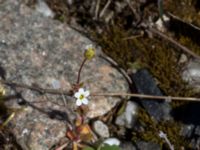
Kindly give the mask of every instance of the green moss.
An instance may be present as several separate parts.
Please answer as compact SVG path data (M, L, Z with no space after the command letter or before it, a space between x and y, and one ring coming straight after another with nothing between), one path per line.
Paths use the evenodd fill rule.
M196 24L194 25L200 26L200 19L199 10L200 8L197 8L200 6L197 6L197 0L175 0L177 1L172 0L168 0L165 4L164 7L165 5L165 10L172 13L177 16L181 18L183 20L189 23Z
M198 45L194 42L188 37L184 36L180 36L178 39L180 43L188 48L196 54L200 56L200 46Z
M99 35L95 34L95 38L98 44L102 46L103 51L109 56L113 58L120 66L126 69L128 68L128 64L129 62L133 62L135 57L137 57L138 54L135 53L133 42L130 40L126 40L126 38L130 36L130 33L127 31L118 26L111 26L106 29L105 29L103 33Z
M164 94L172 96L181 96L186 97L195 96L195 93L196 94L192 88L188 86L187 82L186 82L182 79L180 71L181 67L176 64L178 64L178 60L180 55L178 51L171 46L166 42L161 40L155 39L142 38L140 41L138 39L134 39L135 46L141 51L142 51L142 58L144 66L150 70L150 71L156 79L158 85L163 92ZM173 107L177 107L183 104L185 104L185 102L178 102L172 101Z
M187 149L191 148L191 145L189 145L188 141L181 136L180 137L180 132L181 128L180 123L169 121L165 121L158 123L152 118L150 117L144 109L140 109L139 113L138 114L138 120L140 124L144 127L144 130L140 132L133 132L133 141L138 141L136 140L141 139L145 141L149 141L157 143L162 147L164 143L165 144L166 144L164 140L159 137L159 132L162 131L166 134L167 134L167 137L171 143L172 144L173 144L175 149L180 149L180 147L183 147Z
M126 69L128 68L128 64L133 63L139 59L143 66L147 68L152 74L155 78L160 88L164 94L172 96L194 96L195 94L192 88L189 87L186 82L182 80L180 71L181 67L177 65L181 52L174 48L168 43L159 39L154 38L150 39L150 38L144 36L139 38L134 38L127 41L123 41L122 39L129 36L129 33L115 26L105 30L101 36L96 36L98 43L103 47L103 51L108 55L118 62L120 65ZM139 121L142 126L144 126L144 132L136 132L133 136L133 140L137 140L141 139L146 141L150 141L158 143L163 146L164 142L158 135L159 131L166 133L170 141L175 147L175 149L179 149L182 145L183 147L190 148L187 141L182 137L180 135L180 130L181 124L177 122L173 121L163 121L158 123L154 120L142 109L139 114ZM172 102L173 107L177 107L187 102ZM194 49L198 50L198 46ZM188 39L185 40L189 43Z

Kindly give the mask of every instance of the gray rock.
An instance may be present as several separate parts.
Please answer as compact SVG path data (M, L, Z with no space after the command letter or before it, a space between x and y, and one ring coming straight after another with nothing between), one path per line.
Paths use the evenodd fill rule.
M121 145L121 149L124 150L137 150L135 146L130 142L122 142Z
M193 87L197 90L199 91L200 89L200 61L196 60L190 60L185 67L185 68L182 74L182 78L186 81Z
M93 123L93 128L94 130L100 137L105 138L109 137L110 135L109 130L106 124L105 125L102 121L98 120Z
M149 72L145 69L138 70L135 74L131 75L131 77L134 83L138 93L143 94L147 94L151 95L162 96L163 95L159 88L157 86L153 78ZM158 121L162 119L167 120L169 120L171 116L170 115L171 108L168 102L155 100L141 99L141 102L144 107L150 115Z
M22 4L20 0L7 0L0 3L0 15L1 19L0 28L0 65L6 70L6 80L36 86L38 85L44 88L59 88L66 91L71 89L72 84L76 82L78 70L83 58L84 47L92 42L67 26L59 22L46 17ZM19 144L25 149L36 149L47 150L65 136L66 128L66 123L74 119L75 115L74 109L76 108L74 98L64 97L60 95L52 95L48 94L44 95L25 89L16 88L6 92L8 95L16 91L20 92L24 99L22 102L26 105L23 105L26 109L17 113L10 123L13 131ZM84 87L88 89L92 92L101 92L118 91L127 92L128 86L122 75L117 70L113 68L104 60L97 56L102 52L97 48L97 55L91 62L87 62L85 67L81 75L81 81L84 81ZM106 97L101 96L97 97L90 97L89 110L86 117L92 118L103 115L113 108L121 99L116 97ZM14 98L12 101L7 101L7 106L17 109L21 107ZM65 106L63 102L64 98L67 103Z
M179 59L178 63L181 64L181 65L186 63L187 61L188 63L188 59L186 55L185 54L181 54L180 58Z
M195 134L199 136L200 136L200 126L197 126L195 129Z
M35 10L47 17L49 17L53 18L55 15L53 11L49 8L45 1L41 0L37 0L37 3L35 7Z
M103 142L103 144L107 144L112 146L113 145L119 146L121 142L119 139L113 137L111 138L105 139Z
M116 118L115 124L119 125L120 126L125 126L127 128L132 128L134 124L135 120L136 122L137 113L138 105L136 103L129 101L126 106L124 113L123 113Z
M180 134L185 137L188 138L190 138L192 134L194 131L195 126L191 124L192 125L185 125L183 124L181 129L181 133Z
M158 144L150 142L149 142L140 141L135 144L138 146L136 146L138 150L161 150L160 146Z

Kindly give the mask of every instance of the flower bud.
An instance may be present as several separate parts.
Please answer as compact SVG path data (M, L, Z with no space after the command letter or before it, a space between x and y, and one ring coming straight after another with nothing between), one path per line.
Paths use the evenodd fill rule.
M87 45L86 48L84 55L86 59L91 60L95 55L95 50L93 46L91 45Z

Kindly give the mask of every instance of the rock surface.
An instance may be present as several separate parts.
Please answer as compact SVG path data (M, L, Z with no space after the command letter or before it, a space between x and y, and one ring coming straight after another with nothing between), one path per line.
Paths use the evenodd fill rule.
M134 83L138 93L143 94L147 94L151 95L162 96L163 95L159 88L157 86L151 74L145 69L138 70L135 74L131 75L131 77ZM145 100L141 99L141 102L144 107L151 116L158 121L163 120L161 119L168 120L169 120L171 116L170 115L171 108L169 104L169 103L161 101L153 100Z
M138 106L135 102L128 101L126 105L125 110L121 115L117 116L115 123L116 124L120 126L125 126L127 128L131 128L133 127L136 120L137 120L137 116Z
M186 81L194 88L198 91L200 90L200 61L198 60L190 60L185 66L185 68L182 74L182 78Z
M140 150L161 150L160 146L158 144L150 142L139 141L138 143L137 141L137 149Z
M94 130L100 137L105 138L109 137L110 135L109 131L108 126L101 121L99 120L98 120L94 122L93 125Z
M59 88L63 90L69 90L72 84L76 82L79 67L83 59L82 55L85 46L92 43L91 41L67 26L57 21L46 18L39 13L23 5L20 0L7 0L0 3L0 15L1 19L0 28L0 65L6 70L6 80L35 86L39 85L44 88ZM17 113L10 124L17 139L17 140L23 149L38 149L47 150L56 143L63 137L65 136L66 123L69 117L73 119L75 106L74 99L57 95L49 95L51 94L42 95L36 92L17 88L16 90L12 89L6 93L9 94L14 94L15 90L23 95L23 101L25 105L21 106L19 104L20 100L15 100L8 101L7 106L14 108L26 108L26 109ZM90 62L87 63L81 75L81 81L84 81L84 86L92 92L127 91L128 87L127 83L117 70L113 68L104 60L99 57L98 56L101 52L98 47L97 52L97 57ZM117 98L100 96L90 98L88 117L92 118L103 115L111 109L121 99ZM62 102L66 100L66 104Z

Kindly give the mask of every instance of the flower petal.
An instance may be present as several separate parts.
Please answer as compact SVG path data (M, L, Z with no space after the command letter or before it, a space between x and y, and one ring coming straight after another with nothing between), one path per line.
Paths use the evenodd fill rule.
M76 92L74 95L74 97L79 98L81 94L79 93L81 92Z
M86 45L85 48L87 50L94 47L93 46L92 44L88 44L90 45Z
M82 88L80 88L78 92L79 93L81 94L79 95L84 94L84 89Z
M82 105L82 101L79 99L77 99L76 104L77 106L81 106Z
M88 99L84 98L82 101L83 104L87 105L88 103Z
M90 93L89 91L85 91L85 94L84 92L85 97L87 97L91 94Z

